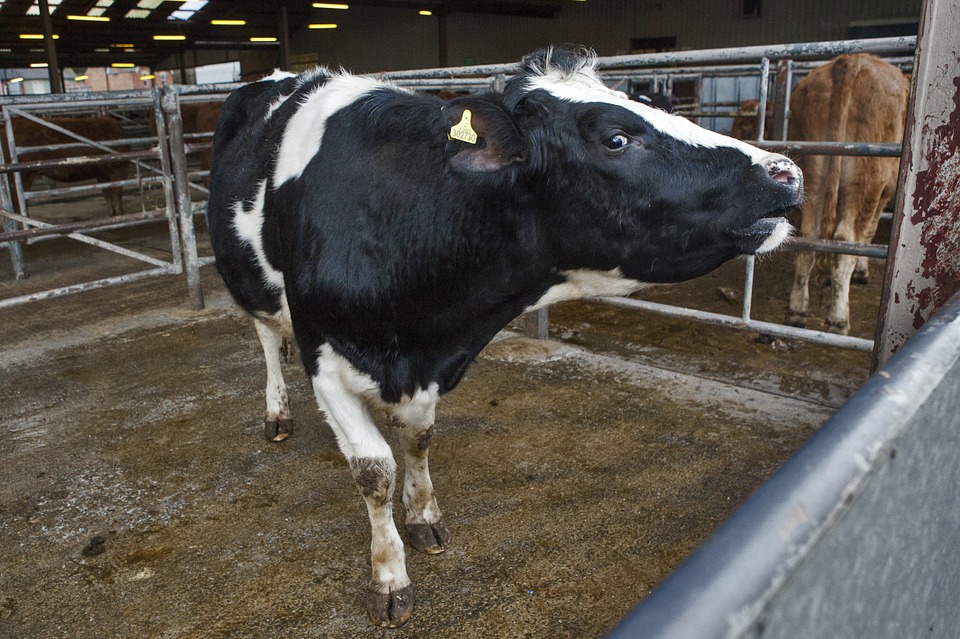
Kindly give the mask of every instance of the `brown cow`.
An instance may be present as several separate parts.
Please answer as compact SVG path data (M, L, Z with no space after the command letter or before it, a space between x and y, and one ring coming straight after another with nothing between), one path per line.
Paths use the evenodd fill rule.
M844 54L812 72L797 85L790 102L789 140L895 143L902 141L910 82L898 68L870 54ZM879 216L895 192L899 163L899 158L822 156L807 156L802 163L806 190L800 226L800 235L852 242L869 242L876 232ZM867 258L836 254L831 260L830 277L832 293L827 316L827 329L833 333L847 334L849 330L849 287L852 275L859 283L867 279ZM809 299L808 286L815 259L811 252L797 252L795 274L786 322L794 326L805 327Z
M183 133L188 134L208 132L212 134L218 121L222 105L221 101L195 102L180 101L180 108ZM196 153L201 170L209 170L211 165L211 151L207 149ZM157 134L155 121L151 119L150 128L153 135ZM199 141L192 138L187 143L198 143Z
M758 132L758 112L759 100L753 99L742 101L739 108L739 114L734 119L730 134L728 134L732 137L743 140L751 140L756 141ZM773 127L773 103L768 101L765 113L765 132L769 133Z
M72 182L93 179L100 183L119 181L127 178L128 162L115 162L104 164L80 164L22 172L23 189L29 190L37 174L42 174L55 181L62 182ZM110 117L49 117L46 121L95 141L117 140L123 137L122 123L118 120ZM17 117L12 120L15 141L18 147L37 147L58 145L78 142L77 140L28 119ZM47 151L34 151L18 155L21 162L103 154L102 150L92 147L77 147L79 148ZM108 187L103 190L110 216L123 214L122 187ZM113 147L118 151L127 150L127 147Z

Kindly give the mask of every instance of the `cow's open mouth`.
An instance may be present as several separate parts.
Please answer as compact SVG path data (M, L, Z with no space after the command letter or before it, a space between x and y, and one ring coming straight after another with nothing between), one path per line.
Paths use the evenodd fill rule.
M771 217L765 217L744 228L731 232L739 250L746 254L761 254L777 248L789 237L793 229L785 217L779 216L778 212L774 212Z

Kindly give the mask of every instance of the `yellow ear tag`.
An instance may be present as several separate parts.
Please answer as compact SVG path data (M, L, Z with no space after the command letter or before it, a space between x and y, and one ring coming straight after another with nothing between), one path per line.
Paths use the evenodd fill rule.
M472 114L470 110L464 110L460 121L451 127L448 136L449 139L462 141L471 144L476 144L478 139L478 135L471 125Z

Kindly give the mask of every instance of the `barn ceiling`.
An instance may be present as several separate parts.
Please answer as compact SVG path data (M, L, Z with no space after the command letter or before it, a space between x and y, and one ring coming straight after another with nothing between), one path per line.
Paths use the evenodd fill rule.
M195 49L233 50L257 47L278 47L277 43L252 42L250 38L272 38L280 35L281 9L285 4L290 33L313 23L331 22L339 10L312 7L312 0L75 0L48 0L53 34L58 36L54 44L61 67L101 67L120 61L153 68L173 53ZM40 37L44 32L37 0L0 0L0 68L28 68L31 64L47 62L43 39L26 39L22 36ZM432 11L434 16L462 12L550 18L560 10L560 0L335 0L355 6L378 6ZM223 25L214 23L219 20L243 21L243 24ZM178 40L157 40L154 36L177 36Z

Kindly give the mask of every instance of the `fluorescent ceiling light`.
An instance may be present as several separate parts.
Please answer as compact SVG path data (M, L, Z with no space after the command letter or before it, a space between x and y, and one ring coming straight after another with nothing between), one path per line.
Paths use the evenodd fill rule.
M109 22L111 18L104 16L80 15L66 15L68 20L82 21L103 22Z
M78 82L84 81L88 79L90 77L87 75L78 75L73 78L73 81Z
M310 29L336 29L338 24L332 23L322 23L320 24L309 24L308 27Z
M341 10L345 10L349 9L349 4L345 4L323 3L317 2L312 4L312 8L326 9Z
M277 42L277 37L252 37L248 40L251 42Z
M420 12L419 10L419 15L424 16L433 16L432 11L426 10L421 10Z
M42 63L32 63L30 64L30 68L46 68L48 67L48 63L44 62Z
M44 40L44 34L20 34L19 37L20 39L29 40ZM59 35L54 34L52 37L54 40L59 39Z
M246 21L241 19L215 19L210 21L210 25L221 26L242 26L246 25Z
M154 35L152 40L159 41L181 41L186 40L186 35Z
M149 74L145 75L141 75L139 79L144 81L147 80L154 79L156 75L152 74Z
M136 64L132 63L115 62L111 64L111 67L116 68L134 68Z
M8 81L10 84L15 83L21 82L25 79L21 77L16 77L18 78L13 78Z

